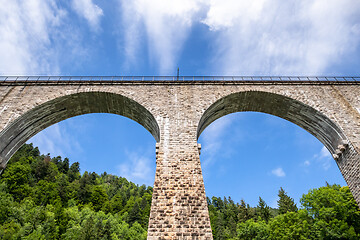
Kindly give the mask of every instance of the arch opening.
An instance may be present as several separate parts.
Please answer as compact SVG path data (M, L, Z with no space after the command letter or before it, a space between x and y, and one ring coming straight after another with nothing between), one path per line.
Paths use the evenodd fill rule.
M282 187L290 193L294 200L299 201L302 195L311 189L323 186L325 182L346 185L336 164L329 152L319 140L303 129L288 121L272 115L256 112L238 112L224 116L211 124L206 129L199 139L202 149L200 156L206 192L209 197L213 196L217 197L230 196L236 203L243 199L252 206L257 206L259 195L272 207L276 207L276 203L278 190Z
M258 112L267 113L282 118L291 122L306 130L321 142L327 149L336 161L337 165L357 203L360 207L360 195L358 191L358 179L357 174L359 154L353 144L348 140L346 135L339 126L323 113L304 103L286 96L268 92L256 91L244 91L230 94L218 100L205 110L199 121L197 132L197 139L205 128L217 119L231 113L248 111L251 112Z
M197 138L199 138L204 129L217 119L228 114L238 112L243 112L247 111L252 112L260 112L270 114L287 120L299 126L307 131L318 139L333 154L335 153L339 145L343 143L346 138L345 134L342 131L336 124L323 114L311 107L297 100L281 95L273 93L256 91L246 91L231 94L218 100L207 109L202 116L199 122L197 132Z
M149 131L136 122L120 115L105 113L93 113L81 115L67 119L51 126L43 130L28 140L27 143L32 143L34 147L38 147L41 154L49 154L54 157L59 156L68 158L70 162L79 162L81 175L85 171L100 174L105 173L124 177L129 181L142 185L152 186L154 182L155 170L155 140Z
M346 184L332 157L321 142L302 128L288 121L272 115L256 112L237 112L221 117L209 125L199 139L202 146L202 151L200 156L206 193L208 197L209 213L212 228L214 232L214 238L221 236L226 231L228 237L236 237L239 231L243 231L243 226L256 219L260 204L259 196L270 207L269 222L278 219L282 213L279 194L281 187L292 198L298 209L303 209L307 206L300 200L304 195L311 196L310 189L316 191L322 187L326 186L332 189L336 186L347 191ZM283 224L285 229L289 225ZM353 199L350 204L354 206ZM240 209L232 206L242 207ZM241 227L236 227L241 223Z
M26 141L39 132L48 127L63 120L80 115L91 113L110 113L124 116L137 122L150 132L157 142L160 140L160 132L159 127L153 115L144 107L135 101L124 96L117 94L105 92L84 92L64 96L51 100L36 107L30 110L15 120L2 131L0 133L0 156L4 168L7 162L10 158Z

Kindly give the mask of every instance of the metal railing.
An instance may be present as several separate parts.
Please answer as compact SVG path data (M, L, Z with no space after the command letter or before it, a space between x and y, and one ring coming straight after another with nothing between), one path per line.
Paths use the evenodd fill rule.
M149 82L154 81L175 82L188 82L192 81L197 82L201 81L222 82L345 82L353 83L360 82L360 77L344 76L0 76L0 82L33 82L45 83L68 82L108 82L129 82L144 81Z

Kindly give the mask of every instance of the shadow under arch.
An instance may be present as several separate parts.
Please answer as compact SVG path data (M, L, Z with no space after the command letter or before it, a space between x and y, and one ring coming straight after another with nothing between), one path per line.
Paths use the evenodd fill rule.
M160 130L157 122L154 117L146 108L135 101L119 94L104 92L83 92L56 98L33 108L16 119L0 133L0 158L3 164L2 169L10 158L26 141L39 132L48 127L63 120L80 115L91 113L110 113L124 116L137 122L150 132L158 143L160 139Z
M287 120L301 127L310 133L323 143L328 150L333 154L334 154L339 144L342 144L346 137L345 135L339 127L325 115L313 108L297 100L281 95L269 92L255 91L245 91L243 92L239 92L228 95L218 100L209 107L203 114L199 122L197 130L197 139L199 137L206 127L219 118L228 114L236 112L250 111L255 112L261 112L271 114Z

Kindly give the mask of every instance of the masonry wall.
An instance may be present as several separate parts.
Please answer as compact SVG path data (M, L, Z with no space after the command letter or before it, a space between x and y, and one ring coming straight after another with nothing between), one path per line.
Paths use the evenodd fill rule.
M156 173L148 236L149 239L212 239L198 149L197 140L202 130L214 120L235 111L258 111L270 113L289 120L304 128L322 141L332 154L338 156L336 162L359 205L360 203L360 84L311 84L301 83L297 84L281 83L201 82L115 82L110 84L88 83L58 84L14 84L0 83L0 165L5 166L12 153L30 137L50 125L69 117L92 112L107 112L123 115L138 122L151 132L157 141ZM338 147L346 141L344 149ZM85 98L83 93L89 93Z

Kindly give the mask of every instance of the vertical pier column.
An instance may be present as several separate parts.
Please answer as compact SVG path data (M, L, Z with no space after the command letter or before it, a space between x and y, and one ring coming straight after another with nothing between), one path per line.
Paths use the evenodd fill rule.
M345 146L340 144L337 150L336 148L336 152L333 156L352 194L359 207L360 207L360 154L356 147L350 142L350 144Z
M156 172L149 223L148 234L148 239L212 239L212 235L204 186L199 155L200 150L196 140L196 126L191 126L191 123L179 121L179 119L164 119L160 142L156 146Z

